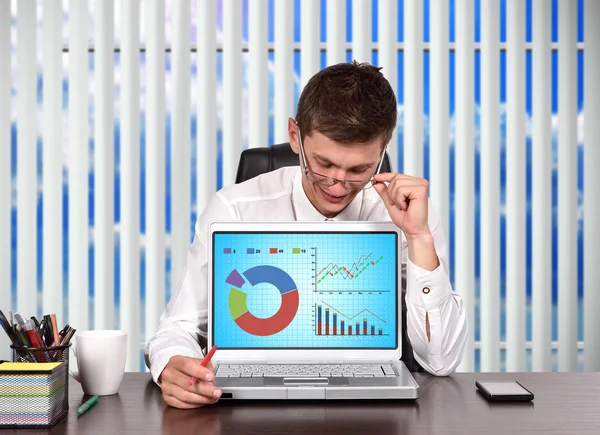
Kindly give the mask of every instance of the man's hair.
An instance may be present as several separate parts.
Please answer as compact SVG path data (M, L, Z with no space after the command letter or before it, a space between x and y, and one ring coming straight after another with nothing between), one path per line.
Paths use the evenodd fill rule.
M397 119L397 100L390 84L380 71L381 68L365 63L342 63L330 66L320 71L310 79L303 90L298 103L296 120L300 129L302 138L316 131L337 142L344 143L368 143L380 138L385 146L390 141Z

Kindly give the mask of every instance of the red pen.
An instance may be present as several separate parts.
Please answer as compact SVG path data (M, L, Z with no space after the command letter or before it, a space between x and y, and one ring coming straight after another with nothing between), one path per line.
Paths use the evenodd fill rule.
M217 349L217 345L213 345L213 346L205 357L201 362L201 366L206 367L208 367L207 366L211 360L214 354ZM189 387L191 387L197 380L194 376L190 380Z

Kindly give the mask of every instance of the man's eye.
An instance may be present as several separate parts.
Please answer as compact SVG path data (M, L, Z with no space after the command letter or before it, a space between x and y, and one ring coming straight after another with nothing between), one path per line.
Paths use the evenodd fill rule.
M331 168L333 166L330 164L320 164L321 167L325 169Z

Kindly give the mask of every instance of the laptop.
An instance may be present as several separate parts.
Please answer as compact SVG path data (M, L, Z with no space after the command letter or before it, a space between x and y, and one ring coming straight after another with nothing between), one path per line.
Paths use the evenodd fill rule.
M214 222L210 227L208 277L209 288L208 347L219 346L213 360L215 383L222 391L222 399L310 400L315 399L418 399L418 385L400 358L402 346L400 282L401 232L392 222Z

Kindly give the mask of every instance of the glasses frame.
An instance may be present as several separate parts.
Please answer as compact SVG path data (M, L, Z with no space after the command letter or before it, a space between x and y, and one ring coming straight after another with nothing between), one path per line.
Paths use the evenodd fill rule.
M300 153L304 169L304 174L308 177L309 172L310 173L324 178L321 181L311 180L310 181L320 185L330 187L340 182L345 190L362 190L371 188L374 183L374 177L381 169L386 152L387 146L383 149L380 161L373 175L368 180L342 180L338 179L318 173L309 169L307 163L300 131L298 124L297 125L297 130ZM363 187L352 187L348 186L349 181L351 183L364 183Z

